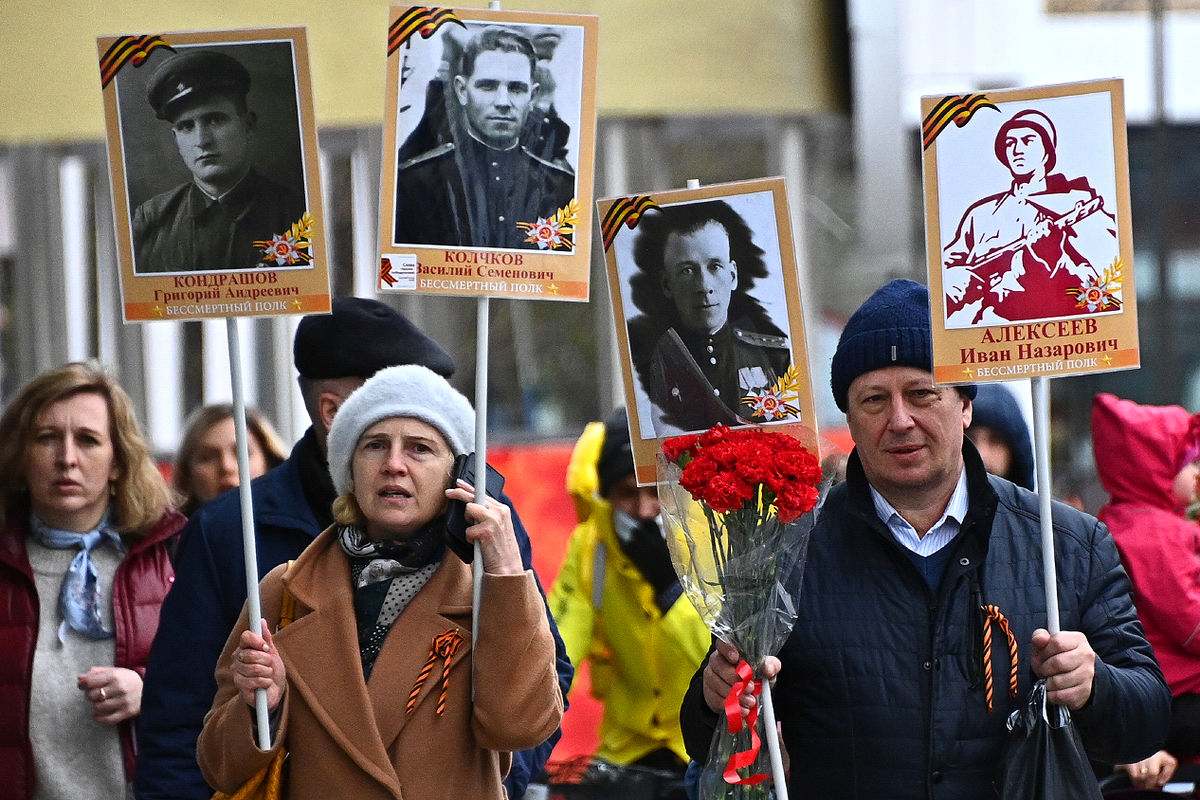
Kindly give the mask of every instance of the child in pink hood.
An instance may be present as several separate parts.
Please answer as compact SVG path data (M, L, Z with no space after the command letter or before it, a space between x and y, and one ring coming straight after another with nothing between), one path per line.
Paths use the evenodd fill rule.
M1098 476L1110 499L1097 516L1110 528L1134 587L1134 602L1173 696L1171 729L1165 749L1180 759L1191 760L1200 754L1200 523L1186 518L1186 509L1197 502L1197 478L1200 473L1200 414L1191 414L1180 406L1145 406L1109 394L1099 394L1093 399L1092 418L1093 447ZM1143 762L1128 767L1136 784L1139 780Z

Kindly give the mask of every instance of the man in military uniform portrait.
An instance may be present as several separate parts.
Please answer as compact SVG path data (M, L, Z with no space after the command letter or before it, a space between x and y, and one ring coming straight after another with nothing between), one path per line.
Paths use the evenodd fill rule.
M639 382L656 411L656 425L666 424L687 431L704 429L718 423L734 425L758 421L751 406L741 402L744 395L773 388L792 362L788 336L777 327L759 301L747 294L757 280L768 276L763 250L753 243L752 232L740 215L725 201L715 200L663 206L642 215L632 253L638 270L629 281L633 304L641 313L628 322L631 357Z
M307 209L301 195L258 172L253 164L259 120L247 101L251 85L251 74L239 60L212 48L184 48L157 64L145 92L156 117L169 124L175 146L192 179L140 203L134 213L132 223L135 270L137 274L251 268L265 261L263 247L253 244L289 231Z
M1046 114L1034 109L1024 109L1001 124L994 138L994 155L1012 174L1008 186L973 203L963 214L952 240L944 247L944 281L949 328L1091 314L1095 309L1077 298L1086 288L1102 282L1102 272L1120 256L1116 221L1087 176L1069 177L1056 171L1059 142L1055 124Z
M398 168L394 243L537 249L517 223L552 217L575 196L575 175L564 159L549 160L533 153L525 145L523 136L539 86L537 79L537 54L529 39L513 29L489 26L471 37L451 70L446 108L451 139L402 160Z

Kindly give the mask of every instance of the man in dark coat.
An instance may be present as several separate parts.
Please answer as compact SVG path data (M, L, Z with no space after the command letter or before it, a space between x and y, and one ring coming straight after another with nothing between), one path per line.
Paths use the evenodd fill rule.
M1007 737L1006 718L1027 701L1034 677L1045 678L1048 701L1068 708L1090 758L1109 763L1132 763L1158 750L1167 732L1171 697L1132 603L1131 587L1108 529L1092 517L1058 503L1053 507L1060 632L1048 633L1037 496L987 472L964 432L971 419L975 386L941 387L933 385L929 297L926 287L911 281L893 281L876 292L848 321L832 361L832 388L855 442L845 481L830 490L811 536L793 630L777 656L767 656L761 675L774 680L774 706L790 761L789 783L794 794L855 800L975 800L992 796ZM738 651L720 641L692 682L680 712L690 757L704 762L724 702L737 681ZM752 709L757 699L748 690L733 698L735 708ZM1010 645L1018 651L1011 671Z
M201 507L185 526L175 563L176 581L163 606L161 621L147 667L139 728L140 750L134 789L137 800L207 800L213 795L196 764L196 741L216 691L214 667L247 597L239 493L235 488ZM393 309L375 300L337 297L332 303L332 314L306 316L297 328L294 351L301 392L312 424L284 463L251 483L259 576L296 556L333 521L331 506L336 495L326 465L326 435L338 408L348 395L379 369L398 364L417 363L447 377L455 371L452 359L440 346ZM539 773L558 738L557 734L538 748L514 754L514 763L506 782L510 797L521 797L530 778ZM574 673L552 618L560 685L565 698ZM531 550L528 536L514 511L513 520L526 568L530 566Z
M761 418L742 400L747 394L771 389L792 363L788 337L771 321L763 307L747 293L757 279L767 276L762 250L753 243L751 231L741 216L722 200L668 205L642 216L633 255L640 272L630 280L634 305L643 313L629 322L631 355L640 383L657 412L656 427L660 436L672 432L666 426L687 430L705 429L717 423L741 424Z
M188 50L164 60L155 70L148 89L148 99L158 118L171 123L173 138L184 163L192 174L192 180L141 203L132 219L135 272L139 274L255 267L265 261L264 248L253 244L288 232L304 213L306 205L300 196L259 173L252 166L253 144L258 118L246 105L251 76L239 61L217 50Z
M575 196L575 175L567 168L534 155L520 142L538 84L534 81L536 58L532 45L523 35L509 29L489 27L467 43L452 83L454 99L463 113L450 116L453 139L402 162L398 169L394 239L395 243L538 249L518 223L551 218Z

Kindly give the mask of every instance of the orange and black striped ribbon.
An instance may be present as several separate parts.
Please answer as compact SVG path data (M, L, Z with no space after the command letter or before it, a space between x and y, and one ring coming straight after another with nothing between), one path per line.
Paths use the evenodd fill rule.
M418 33L425 39L431 37L445 23L455 23L465 28L465 24L458 18L453 9L416 6L403 13L390 27L387 52L389 56L406 42L414 33Z
M172 50L171 46L159 35L145 35L137 36L132 35L119 37L100 59L100 68L102 88L106 87L115 77L118 71L127 63L131 63L136 67L141 66L152 51L160 47Z
M602 234L605 251L609 250L622 224L626 225L631 230L635 228L642 214L649 209L660 207L650 196L624 197L616 201L609 209L602 223Z
M1010 660L1009 682L1008 693L1011 698L1016 698L1018 689L1018 652L1016 640L1011 630L1008 620L996 605L987 604L981 607L986 617L983 629L983 659L985 700L989 714L994 709L992 654L992 622L998 624L1006 637Z
M409 694L406 705L406 715L413 712L416 702L425 682L439 658L443 659L442 684L436 708L436 715L443 715L447 699L450 661L463 643L463 638L457 629L452 629L433 638L428 658L421 670Z
M923 149L927 149L941 132L952 122L958 127L964 127L980 108L989 108L1000 111L984 94L972 94L968 95L953 95L945 97L939 101L925 118L922 125Z

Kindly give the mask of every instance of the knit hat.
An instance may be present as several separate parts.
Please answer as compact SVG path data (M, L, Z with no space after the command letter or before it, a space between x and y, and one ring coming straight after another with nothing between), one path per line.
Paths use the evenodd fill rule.
M618 481L635 471L626 410L622 407L616 410L605 422L604 440L596 465L596 469L599 482L599 493L601 497L607 497L608 493Z
M369 427L382 420L394 417L409 417L428 423L441 433L454 455L473 452L475 444L475 415L470 402L444 379L424 366L408 364L382 369L351 394L339 408L331 425L327 439L329 472L338 496L348 493L351 481L351 457L361 436Z
M444 378L453 375L455 368L453 360L438 344L404 316L389 306L376 300L356 297L343 297L332 300L330 314L316 314L305 316L297 326L294 342L294 363L300 375L312 379L325 379L349 377L368 378L383 368L404 364L421 364Z
M895 366L910 366L932 372L931 315L928 289L923 285L910 280L897 279L877 289L849 319L840 337L831 365L831 383L834 399L844 413L848 408L848 391L851 384L858 376L877 369ZM975 384L957 386L963 394L972 400L976 395Z

